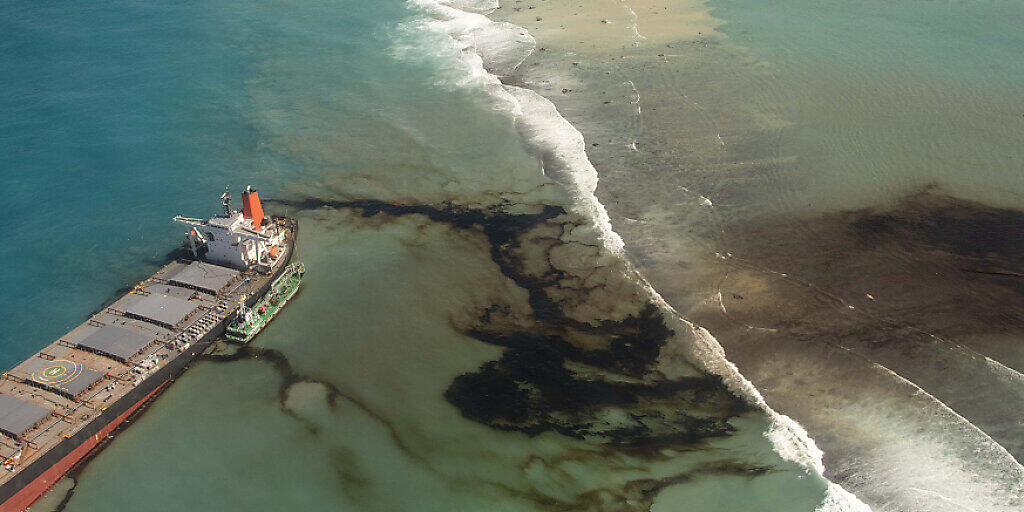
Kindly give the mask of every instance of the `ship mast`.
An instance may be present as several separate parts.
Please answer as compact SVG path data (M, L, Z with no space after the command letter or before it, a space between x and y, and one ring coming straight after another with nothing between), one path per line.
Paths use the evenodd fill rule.
M257 191L247 186L242 195L244 208L240 211L232 211L230 188L226 188L221 196L224 213L207 220L177 216L173 220L187 225L191 228L187 235L186 245L194 258L202 258L213 263L239 268L248 268L253 265L266 265L272 267L279 251L283 248L284 235L274 221L264 215Z
M225 187L225 191L220 198L223 200L222 204L224 207L226 216L231 217L232 213L230 204L231 200L231 196L229 191L229 187Z

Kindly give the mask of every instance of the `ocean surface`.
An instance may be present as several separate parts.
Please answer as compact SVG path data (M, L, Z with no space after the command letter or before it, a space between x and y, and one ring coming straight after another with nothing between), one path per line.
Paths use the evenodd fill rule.
M197 363L96 458L57 487L32 510L581 510L731 511L1018 510L1023 502L1023 281L998 272L1024 271L1024 109L1023 3L1017 2L784 2L770 8L749 0L697 2L508 0L399 1L345 1L70 4L14 1L0 4L0 168L8 202L1 215L8 239L0 251L8 318L0 332L0 365L11 367L163 264L182 234L170 217L215 215L223 187L258 186L269 212L297 216L307 278L297 299L248 348L221 350Z
M586 136L588 155L602 177L596 191L634 263L657 291L685 317L710 329L730 359L776 409L802 424L824 452L825 474L876 510L1015 510L1021 507L1022 485L1022 318L1022 258L1022 148L1020 3L1008 2L785 2L769 7L751 2L595 2L588 5L522 1L498 15L531 30L540 48L508 80L541 91Z

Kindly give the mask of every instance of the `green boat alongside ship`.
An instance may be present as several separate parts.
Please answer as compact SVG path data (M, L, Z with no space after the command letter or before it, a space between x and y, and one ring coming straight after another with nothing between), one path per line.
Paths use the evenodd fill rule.
M244 298L237 311L236 319L226 327L226 336L229 340L239 343L248 343L265 327L297 292L301 284L305 270L302 263L292 263L278 279L273 282L268 292L250 308L246 306Z

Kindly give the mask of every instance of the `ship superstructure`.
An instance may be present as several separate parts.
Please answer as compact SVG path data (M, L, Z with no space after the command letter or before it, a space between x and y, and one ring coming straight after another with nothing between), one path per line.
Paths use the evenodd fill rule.
M286 269L293 250L297 227L294 220L264 216L257 192L248 187L243 193L243 211L231 211L229 194L224 195L225 214L206 220L176 216L174 220L190 226L185 243L187 258L176 259L73 329L0 377L0 512L21 512L99 446L127 418L152 398L220 336L240 305L248 306L261 298Z
M222 197L225 214L206 220L178 216L173 219L192 228L186 235L185 246L194 258L201 258L212 263L238 268L247 268L254 266L268 268L272 266L280 255L281 243L284 232L279 224L264 215L257 191L247 187L242 195L243 211L232 211L230 193L226 190Z

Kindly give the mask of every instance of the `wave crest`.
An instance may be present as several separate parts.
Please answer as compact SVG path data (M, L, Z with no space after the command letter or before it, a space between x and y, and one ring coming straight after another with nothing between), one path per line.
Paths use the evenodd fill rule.
M408 0L412 4L422 9L432 18L426 28L447 34L460 52L466 75L457 85L480 85L495 101L495 108L506 111L511 115L526 146L540 159L544 174L569 191L574 201L571 208L591 219L596 236L610 252L622 258L629 271L679 331L690 335L665 348L667 357L679 356L709 373L720 376L733 393L746 399L765 413L771 422L764 434L780 457L796 464L824 479L823 453L797 422L771 409L757 390L725 356L724 349L707 330L691 323L678 314L631 265L624 255L624 243L612 227L607 211L594 194L599 180L598 172L587 156L584 136L559 113L553 103L534 91L504 84L498 78L512 73L535 49L536 42L526 29L509 23L493 21L483 15L499 7L495 0ZM839 485L827 480L827 490L816 512L867 512L870 508Z

